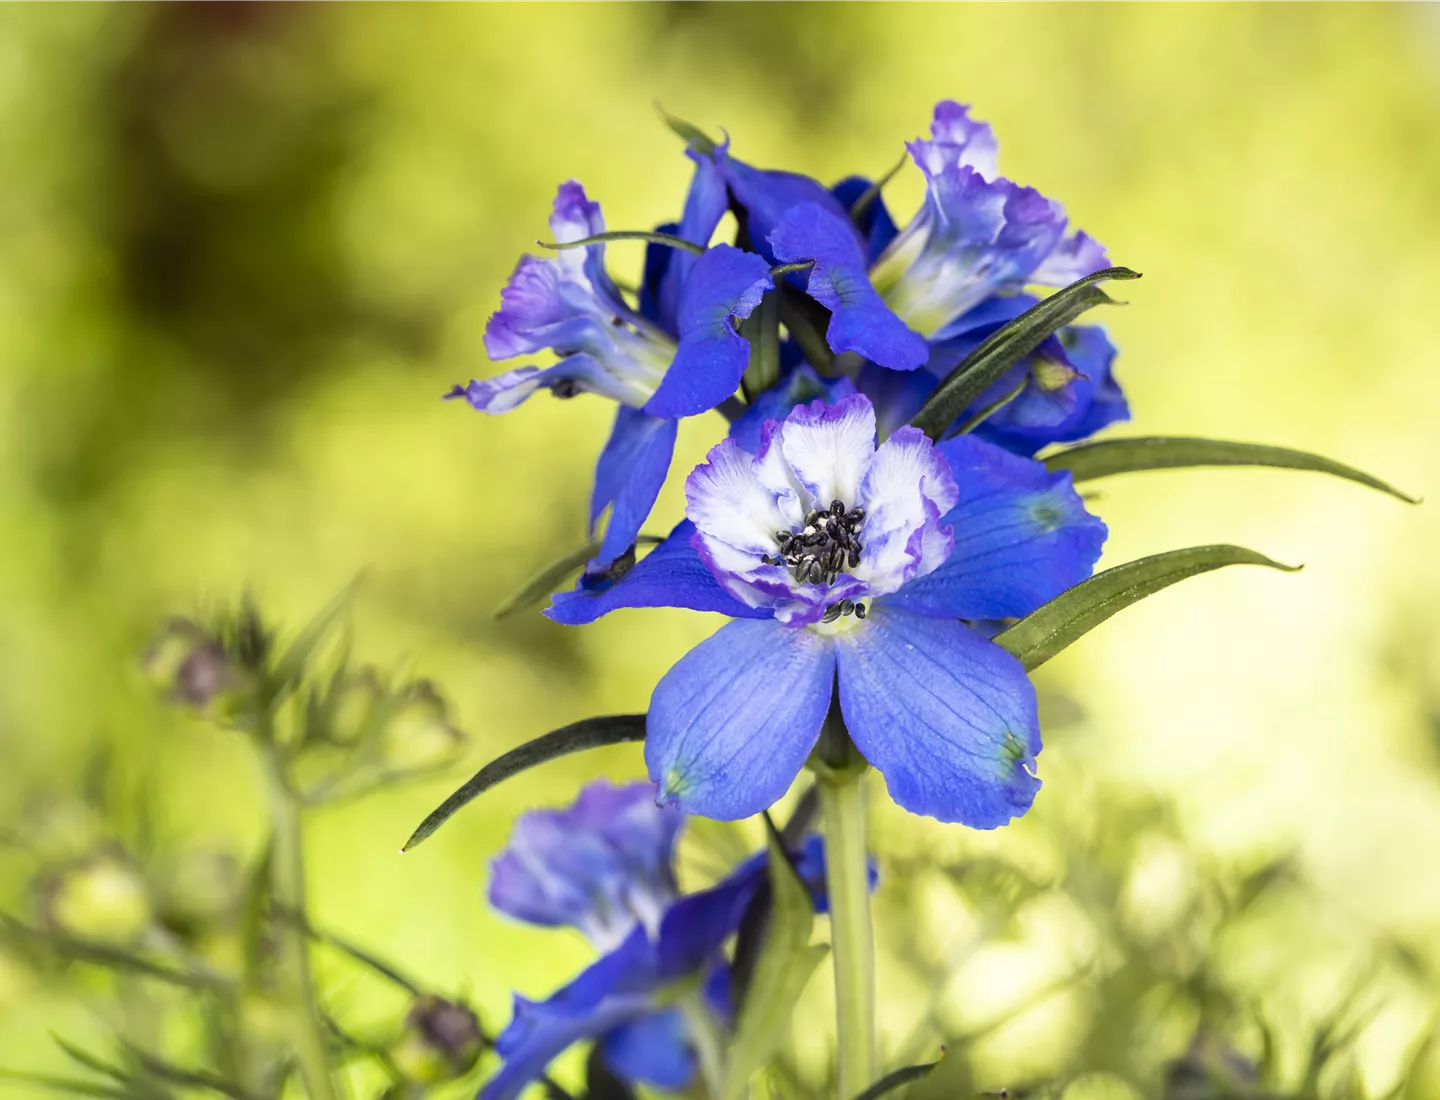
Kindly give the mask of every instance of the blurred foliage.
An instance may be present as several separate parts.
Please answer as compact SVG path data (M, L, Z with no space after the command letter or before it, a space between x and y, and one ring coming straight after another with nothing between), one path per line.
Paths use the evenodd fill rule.
M650 102L733 137L741 157L830 177L885 170L943 96L967 100L998 130L1006 173L1055 196L1123 262L1147 274L1107 320L1141 429L1291 444L1349 460L1433 501L1440 478L1430 320L1440 269L1440 23L1432 6L567 5L437 6L186 4L0 7L0 597L0 732L6 764L0 809L7 836L33 838L0 862L5 909L35 927L73 920L76 896L108 898L108 949L149 912L175 936L205 923L260 856L263 783L239 744L207 735L152 696L134 658L163 615L253 590L281 624L295 623L363 568L352 678L330 686L336 716L356 721L385 682L360 670L414 664L444 686L479 761L585 714L640 710L662 670L715 624L682 612L636 612L575 632L526 613L496 624L490 613L538 567L581 541L591 459L609 426L600 403L541 401L494 420L437 400L451 383L487 373L482 327L517 256L540 234L555 183L580 177L616 227L653 225L677 212L689 167ZM1440 519L1346 486L1282 473L1205 472L1117 478L1093 504L1112 526L1107 564L1182 545L1230 540L1308 567L1299 577L1217 575L1126 612L1045 670L1050 711L1038 808L1015 828L978 836L879 810L885 1052L893 1065L949 1049L935 1088L1067 1081L1066 1098L1153 1095L1170 1071L1172 1093L1197 1075L1259 1073L1267 1089L1384 1096L1422 1046L1436 1010L1440 879L1425 872L1440 841L1440 590L1434 570ZM309 835L315 924L503 1022L510 989L543 995L585 962L585 949L500 922L480 904L484 867L520 807L563 800L595 771L635 776L634 747L575 757L494 790L412 857L393 851L455 778L416 784L317 812ZM60 972L25 947L0 948L0 1064L55 1075L76 1070L48 1033L100 1051L105 988L87 964ZM356 977L353 957L322 951L317 979L358 1035L399 1035L409 998ZM796 1036L796 1091L823 1084L829 1041L820 1027ZM693 463L720 431L719 419L686 424L677 463ZM903 216L920 192L908 171L886 193ZM802 1019L829 1020L823 968ZM1440 1089L1427 1055L1410 1095ZM639 248L615 247L616 265L638 267ZM672 486L655 529L680 511Z

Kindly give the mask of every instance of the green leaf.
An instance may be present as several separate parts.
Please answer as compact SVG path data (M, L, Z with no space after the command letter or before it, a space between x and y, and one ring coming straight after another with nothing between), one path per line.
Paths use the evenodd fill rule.
M132 1088L127 1088L50 1075L4 1069L0 1069L0 1080L8 1080L28 1084L41 1089L108 1100L125 1100L145 1095Z
M550 732L510 751L485 766L427 817L414 832L401 850L408 851L426 839L460 809L493 786L536 765L579 751L621 743L643 741L645 734L646 715L642 713L608 716L586 719Z
M907 1066L887 1074L874 1084L856 1096L854 1100L877 1100L890 1092L921 1079L931 1073L940 1063L936 1062Z
M568 578L583 568L587 561L599 554L602 543L601 539L594 539L570 552L548 565L531 577L520 590L503 602L493 613L496 620L502 620L536 604L561 587ZM663 540L660 536L639 535L636 544L657 544Z
M1288 448L1193 437L1139 437L1091 442L1052 454L1043 460L1047 468L1053 471L1070 471L1077 482L1118 474L1148 470L1224 466L1253 466L1315 471L1346 479L1386 493L1408 503L1419 503L1418 499L1363 471L1318 455Z
M795 1006L812 973L828 952L828 946L809 944L814 918L814 905L809 892L798 877L781 840L766 817L769 834L769 874L771 901L769 924L754 969L752 981L739 1016L726 1073L723 1100L738 1100L745 1095L751 1075L767 1063L783 1040Z
M130 1075L125 1069L107 1062L98 1056L70 1042L54 1032L50 1032L50 1037L60 1050L79 1065L123 1084L129 1083Z
M675 133L693 147L703 154L712 154L717 147L717 143L694 124L669 114L657 100L654 105L665 124Z
M277 697L300 680L308 663L321 643L348 608L362 578L357 576L342 588L300 633L273 666L270 676L271 691Z
M228 977L197 968L182 970L158 963L124 950L103 944L74 939L64 935L35 929L5 914L0 914L0 941L37 946L64 958L112 970L131 973L184 988L230 990L237 984Z
M1107 280L1127 280L1139 278L1140 274L1124 267L1111 267L1085 276L1030 308L986 339L952 370L931 395L910 422L935 440L1007 370L1026 356L1052 334L1092 307L1114 301L1094 284Z
M616 230L604 232L580 239L564 242L549 242L537 240L536 244L543 248L557 251L613 241L622 241L635 240L664 245L701 255L707 250L706 246L671 234L649 231Z
M1234 564L1260 565L1292 573L1303 567L1283 565L1247 548L1220 544L1195 547L1158 554L1106 570L1070 588L993 638L994 642L1020 659L1028 670L1038 667L1096 626L1128 606L1182 580Z

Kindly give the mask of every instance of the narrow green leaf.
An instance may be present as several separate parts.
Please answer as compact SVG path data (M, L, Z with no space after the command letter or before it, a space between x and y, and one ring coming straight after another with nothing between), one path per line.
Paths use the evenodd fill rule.
M461 808L495 785L534 766L579 751L621 743L643 741L645 734L646 714L625 714L585 719L546 734L514 749L486 765L428 816L414 832L400 851L409 851L431 835Z
M1043 460L1049 470L1069 470L1077 482L1124 473L1162 469L1226 466L1270 467L1320 472L1355 482L1388 494L1408 503L1419 503L1418 499L1363 471L1321 456L1290 448L1193 437L1138 437L1090 442L1052 454Z
M300 633L274 665L270 677L271 690L277 696L299 681L307 664L316 650L350 605L362 577L357 576L342 588Z
M0 914L0 940L34 945L67 959L150 978L179 987L202 989L234 989L235 983L227 977L200 969L183 970L157 963L127 951L102 944L73 939L63 935L34 929L7 915Z
M849 209L848 213L851 220L858 221L868 208L879 196L884 188L903 168L910 159L910 155L907 149L887 172L878 179L858 197Z
M875 1100L897 1089L921 1079L931 1073L941 1062L935 1062L908 1066L893 1071L856 1096L854 1100Z
M1112 267L1087 275L1039 302L983 341L942 381L910 423L935 440L1009 368L1021 360L1055 332L1092 307L1114 301L1094 284L1107 280L1127 280L1139 278L1140 274L1124 267Z
M703 154L713 153L717 146L716 142L697 126L685 120L669 114L657 100L654 105L664 123L676 134Z
M771 824L769 828L769 871L771 910L765 938L756 961L749 992L741 1009L726 1072L723 1100L738 1100L745 1095L751 1075L767 1063L783 1040L795 1006L809 978L828 952L826 945L809 945L814 918L814 906L810 895L791 863L780 838Z
M502 620L535 605L562 586L567 579L582 569L587 562L599 553L602 543L601 539L594 539L568 553L542 569L529 579L520 590L503 602L492 615L497 620ZM660 536L639 535L636 544L657 544L663 540Z
M1254 564L1293 573L1303 567L1284 565L1254 551L1238 546L1220 544L1195 547L1157 554L1104 571L1072 587L993 638L994 642L1020 659L1028 670L1038 667L1093 628L1130 605L1184 579L1231 565Z
M74 1044L52 1031L50 1037L57 1047L72 1060L83 1067L124 1084L129 1083L130 1075L124 1068L112 1064Z
M707 250L705 246L671 234L648 231L617 230L604 232L588 237L566 242L549 242L537 240L536 244L543 248L557 251L613 241L637 240L664 245L701 255Z
M25 1072L0 1068L0 1079L31 1085L37 1088L69 1094L99 1098L103 1100L130 1100L143 1094L135 1090L52 1075Z

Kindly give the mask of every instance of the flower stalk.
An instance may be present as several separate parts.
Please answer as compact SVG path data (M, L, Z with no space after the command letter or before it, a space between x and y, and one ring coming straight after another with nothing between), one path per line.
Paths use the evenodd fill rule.
M868 767L852 743L837 706L832 706L817 748L815 766L825 842L826 879L831 918L837 1016L837 1084L839 1100L856 1097L876 1081L875 962L865 821L864 775Z
M327 1043L319 1015L310 964L305 902L305 879L301 817L302 801L287 777L282 752L270 739L259 745L272 827L272 905L290 918L280 923L282 971L285 998L292 1015L296 1058L304 1088L311 1100L338 1100L330 1073Z

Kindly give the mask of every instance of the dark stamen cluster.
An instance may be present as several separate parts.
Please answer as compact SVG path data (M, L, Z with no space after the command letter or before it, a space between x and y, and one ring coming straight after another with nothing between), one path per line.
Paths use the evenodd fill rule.
M858 537L865 512L857 507L847 512L842 501L834 500L828 510L813 509L806 515L804 528L800 532L776 531L775 536L779 549L779 555L761 557L767 565L788 565L797 582L813 584L833 584L841 571L859 565L863 547Z

